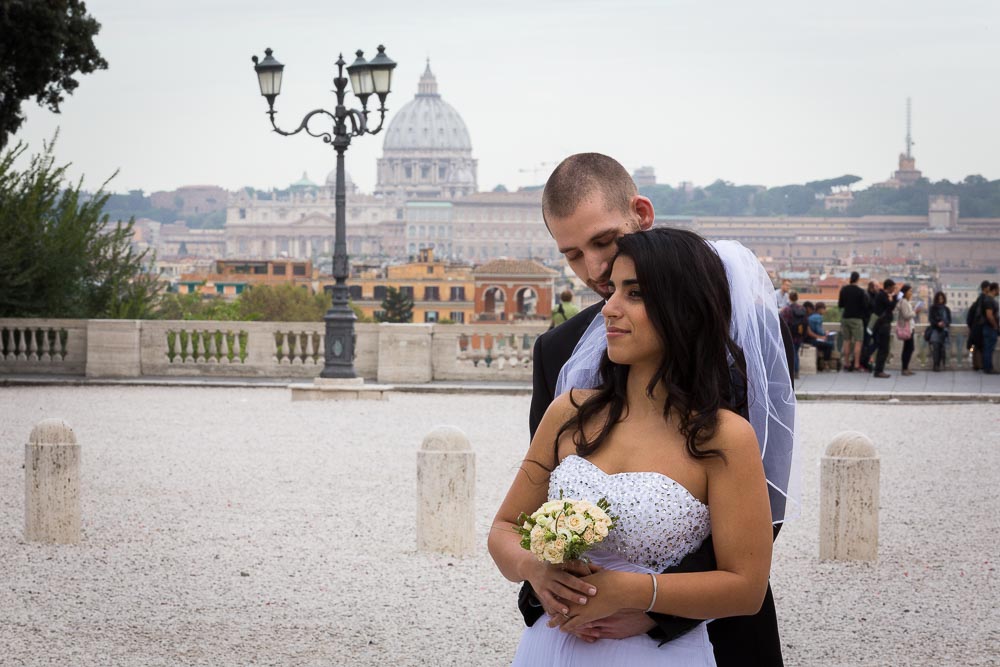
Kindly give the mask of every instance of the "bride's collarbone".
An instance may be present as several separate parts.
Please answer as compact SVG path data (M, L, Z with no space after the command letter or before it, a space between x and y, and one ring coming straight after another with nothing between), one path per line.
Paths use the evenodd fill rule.
M707 494L707 473L702 462L695 459L688 454L684 437L674 428L668 424L653 425L639 422L631 424L627 421L617 424L599 448L585 457L592 464L609 475L638 472L653 472L662 474L687 488L696 497L704 501ZM569 442L566 447L560 447L560 459L571 454L577 454L576 448Z

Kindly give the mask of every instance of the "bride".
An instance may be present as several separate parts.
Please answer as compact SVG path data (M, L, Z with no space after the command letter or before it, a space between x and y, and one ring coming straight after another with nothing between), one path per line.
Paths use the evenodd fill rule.
M747 386L745 357L730 335L731 305L725 267L714 249L698 235L683 230L660 228L621 236L609 286L613 291L602 311L606 322L607 352L601 363L602 384L596 390L573 390L560 395L548 409L496 517L488 548L503 576L514 582L529 581L547 615L524 631L514 659L514 665L716 665L705 623L664 644L644 635L617 640L588 641L573 633L585 624L628 609L703 620L753 614L760 608L767 586L772 544L771 510L757 436L748 421L723 406L745 407L746 397L733 397L734 385ZM541 562L520 546L520 537L513 529L518 516L560 496L595 501L606 497L619 520L607 539L587 554L591 562L560 567ZM704 572L659 574L698 548L710 533L718 569ZM732 382L731 365L742 375L741 382Z

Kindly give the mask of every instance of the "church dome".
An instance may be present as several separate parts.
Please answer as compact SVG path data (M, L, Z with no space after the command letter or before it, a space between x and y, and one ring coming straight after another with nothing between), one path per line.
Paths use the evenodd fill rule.
M401 108L393 118L387 129L383 145L383 151L437 150L448 151L471 151L471 141L466 125L457 111L442 99L438 91L436 79L430 68L428 59L426 68L420 80L416 97Z
M350 174L350 172L345 170L345 190L348 192L353 192L357 189ZM327 187L334 188L336 185L336 167L333 170L329 172L324 183Z

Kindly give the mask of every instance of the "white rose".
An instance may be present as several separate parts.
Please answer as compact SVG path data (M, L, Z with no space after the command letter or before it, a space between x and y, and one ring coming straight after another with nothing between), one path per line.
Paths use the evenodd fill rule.
M602 539L608 535L608 523L600 521L596 521L594 525L594 530L597 535Z
M558 540L547 544L544 548L543 555L545 561L554 564L561 564L563 561L563 549L557 546Z
M560 500L552 500L543 504L538 512L546 515L557 513L563 509L564 501Z
M567 517L565 524L568 529L578 534L584 531L587 526L587 523L584 517L580 512L576 514L573 514Z
M584 531L582 535L583 540L588 544L593 544L595 540L595 533L593 527L587 527Z
M600 521L604 520L611 521L605 511L600 508L594 505L588 512L592 518L596 521Z

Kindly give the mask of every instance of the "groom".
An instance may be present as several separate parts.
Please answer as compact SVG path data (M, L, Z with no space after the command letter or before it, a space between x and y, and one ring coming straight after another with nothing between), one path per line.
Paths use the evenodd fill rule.
M627 171L612 158L597 153L584 153L568 157L555 170L547 181L543 196L543 217L551 235L575 274L604 299L609 297L608 282L618 237L647 229L653 225L654 211L651 201L640 195ZM781 666L782 659L772 592L769 586L761 610L754 616L728 618L711 622L708 626L718 666ZM539 337L534 348L533 388L529 422L532 437L554 396L558 373L570 358L576 344L605 304L601 301ZM676 625L677 619L665 615L636 612L621 612L586 626L583 635L592 639L622 638L647 633L654 639L665 639ZM519 598L519 606L527 625L532 625L543 612L526 582ZM688 559L704 562L712 558L710 540ZM787 329L782 330L787 354L791 347ZM693 569L707 569L704 565Z

